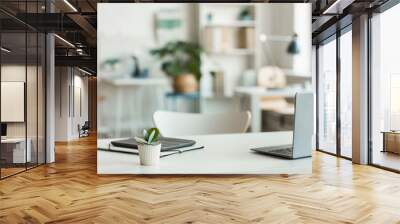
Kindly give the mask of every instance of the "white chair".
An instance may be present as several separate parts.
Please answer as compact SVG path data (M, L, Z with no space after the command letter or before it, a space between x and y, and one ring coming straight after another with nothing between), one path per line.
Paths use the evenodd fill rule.
M194 135L218 134L229 133L244 133L248 128L251 116L250 111L242 112L223 113L213 114L206 114L184 113L164 111L156 111L153 116L154 125L159 129L162 136L166 137L170 137Z

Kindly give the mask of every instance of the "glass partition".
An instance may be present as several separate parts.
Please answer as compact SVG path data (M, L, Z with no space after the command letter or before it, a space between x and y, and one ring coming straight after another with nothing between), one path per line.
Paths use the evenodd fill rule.
M28 161L27 166L29 168L37 165L37 161L38 155L37 151L38 147L37 135L38 129L37 130L38 125L38 110L37 106L38 104L37 100L38 96L38 90L37 86L38 82L38 68L37 64L38 60L37 49L38 36L36 32L27 32L27 75L26 73L27 80L27 96L26 100L27 108L26 106L27 114L27 136L28 146L27 150L31 151L30 156L30 161Z
M0 39L1 55L0 59L1 103L0 107L1 133L0 156L0 178L4 178L37 166L37 165L45 163L45 60L46 56L45 47L46 42L44 34L24 23L10 16L0 12ZM18 13L38 13L43 11L43 7L39 7L39 3L44 1L35 1L29 2L27 6L25 1L20 1L16 9ZM0 6L8 6L5 2L1 2Z
M37 154L38 152L37 162L39 165L45 163L46 158L46 154L45 147L46 149L45 138L45 126L46 122L45 111L46 87L45 81L46 79L45 69L46 61L46 47L45 49L46 41L45 34L41 33L38 33L38 49L37 80L37 131L38 129L37 136Z
M36 166L44 162L44 135L44 108L45 90L43 68L45 64L45 35L32 28L26 30L27 34L27 141L30 142L31 152L31 160L27 165L28 168ZM36 1L32 2L28 2L27 11L29 13L42 13L44 2ZM31 20L38 19L38 17L35 17ZM35 23L39 21L31 21Z
M1 33L1 39L2 53L1 60L1 117L2 129L1 152L2 169L1 172L2 178L26 170L26 163L31 161L30 141L27 141L26 135L27 131L26 116L26 96L27 84L26 47L26 32L14 32L12 33Z

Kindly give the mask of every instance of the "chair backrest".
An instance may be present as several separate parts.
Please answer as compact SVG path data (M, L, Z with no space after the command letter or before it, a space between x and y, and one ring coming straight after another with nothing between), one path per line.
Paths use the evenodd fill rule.
M177 112L161 111L156 111L153 116L154 125L159 129L162 136L166 137L170 137L194 135L218 134L229 133L244 133L248 128L251 116L250 111L242 112L236 112L212 114L181 113Z
M82 129L90 129L90 122L88 121L84 121L86 122L82 125Z

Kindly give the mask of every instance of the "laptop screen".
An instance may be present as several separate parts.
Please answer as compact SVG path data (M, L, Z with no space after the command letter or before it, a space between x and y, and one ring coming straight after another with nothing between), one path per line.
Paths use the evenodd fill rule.
M306 156L310 154L312 149L312 138L314 131L314 97L313 93L308 93L304 92L302 93L297 93L295 103L295 119L293 135L293 148L295 148L294 153L296 157Z

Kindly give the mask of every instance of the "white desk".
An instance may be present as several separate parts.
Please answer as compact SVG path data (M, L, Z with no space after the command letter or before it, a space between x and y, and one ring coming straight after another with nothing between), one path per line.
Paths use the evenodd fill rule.
M31 150L32 142L30 138L26 138L27 142L26 153L25 155L25 138L7 138L5 139L1 139L1 144L4 145L13 145L12 152L13 150L12 157L13 155L12 162L13 163L20 163L31 162Z
M292 132L271 132L267 133L228 134L220 135L210 135L187 137L184 138L196 140L197 145L204 145L205 149L196 150L161 158L159 165L155 167L145 166L140 166L139 159L137 155L109 152L98 150L97 155L97 170L98 174L298 174L311 173L312 167L311 158L292 160L281 159L255 153L249 150L249 148L285 144L291 143L292 136ZM107 148L110 141L109 139L98 140L98 147Z
M255 87L237 87L234 94L242 98L248 98L250 103L249 108L252 116L251 121L251 132L261 132L261 120L262 113L260 105L260 97L271 97L276 96L289 98L293 98L297 92L305 91L301 89L286 89L268 90L263 87L259 87L253 86Z

